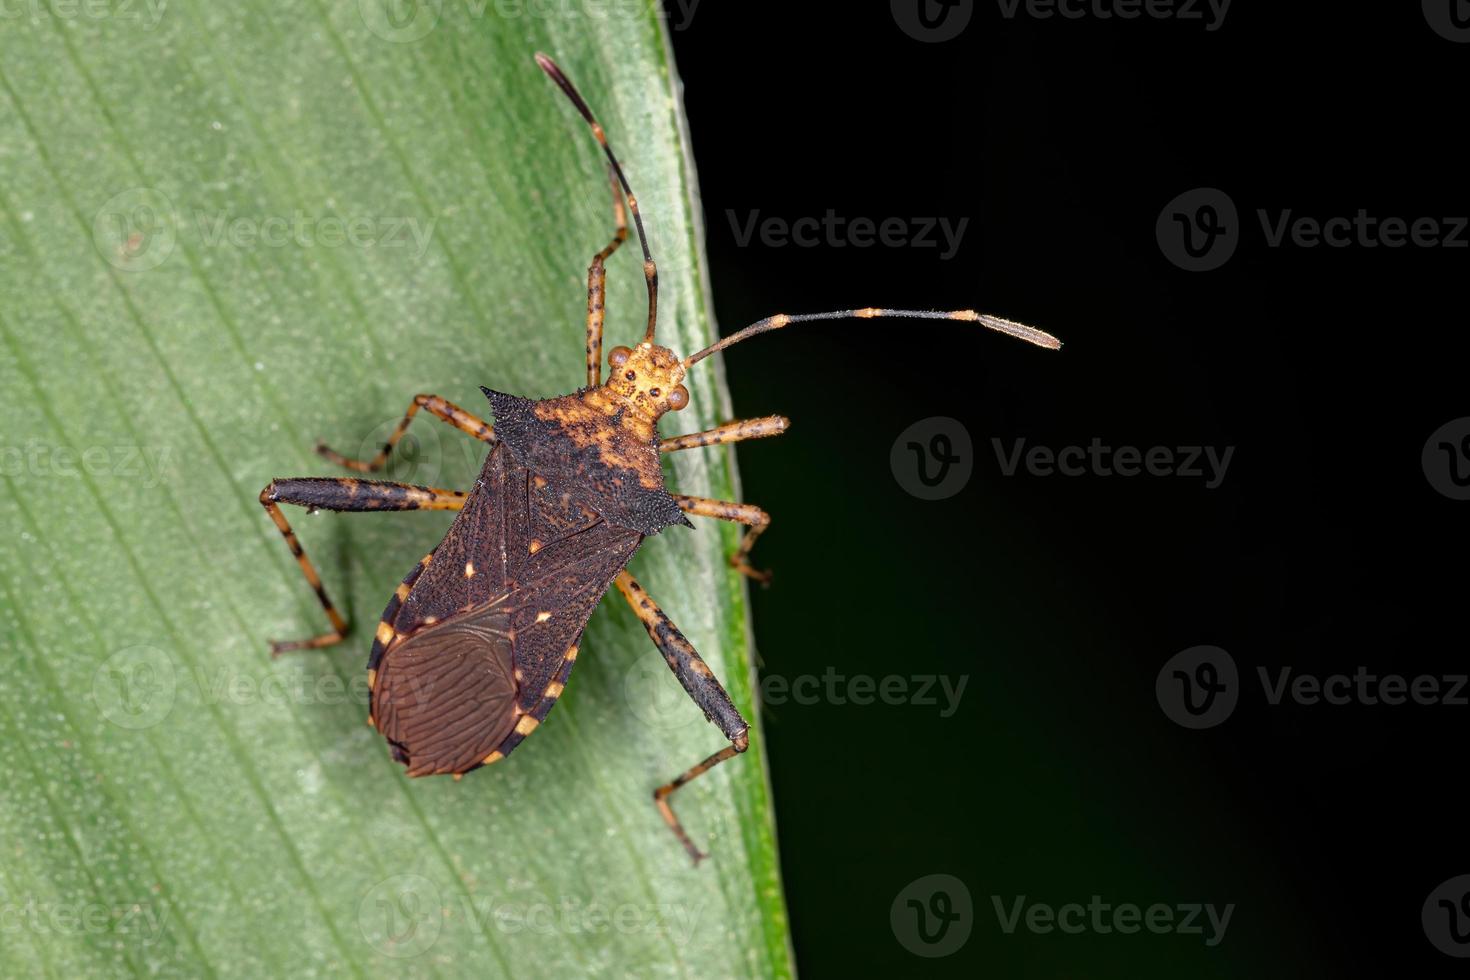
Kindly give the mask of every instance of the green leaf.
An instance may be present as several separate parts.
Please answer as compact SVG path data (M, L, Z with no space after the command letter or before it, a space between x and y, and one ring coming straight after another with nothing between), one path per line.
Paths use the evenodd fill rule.
M464 778L407 780L367 721L364 665L373 625L398 581L446 530L449 514L287 514L356 629L341 647L270 660L267 640L308 636L326 627L311 592L255 498L270 478L334 473L311 449L317 437L353 455L372 449L420 390L484 412L480 384L539 398L581 385L587 261L613 229L605 167L588 129L530 58L535 49L554 54L598 110L639 196L663 279L660 340L687 352L714 336L699 256L701 226L678 89L658 5L644 0L565 5L347 0L139 3L18 6L0 25L0 395L5 429L0 444L0 730L9 766L0 797L0 975L784 976L792 970L762 742L680 793L679 813L713 859L693 868L649 801L651 789L724 743L682 691L615 592L593 617L572 682L545 724L508 759ZM649 539L632 569L705 655L745 715L755 721L744 584L726 563L738 530L706 521ZM421 416L388 478L459 487L471 485L485 446ZM639 338L645 303L639 257L631 242L610 263L608 346ZM676 454L668 476L680 492L738 497L732 454L711 450ZM691 409L665 419L665 433L708 427L730 410L717 367L693 372Z

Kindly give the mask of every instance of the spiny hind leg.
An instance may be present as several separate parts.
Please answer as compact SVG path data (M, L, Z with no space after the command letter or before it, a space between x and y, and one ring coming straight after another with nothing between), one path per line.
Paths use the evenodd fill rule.
M615 173L610 169L609 173L613 198L615 232L610 242L594 256L588 271L588 293L585 354L588 386L595 387L601 384L601 366L606 275L605 262L629 236L622 193Z
M290 650L322 648L340 642L346 634L347 623L330 599L313 564L305 553L279 505L291 504L313 510L349 512L427 510L460 510L467 496L460 491L423 487L405 484L342 478L275 479L260 492L259 500L282 535L317 597L332 627L331 631L306 640L271 643L273 657Z
M623 570L615 580L615 584L645 627L650 637L690 697L704 712L707 719L717 725L731 744L711 755L654 791L653 798L659 812L696 864L706 855L697 848L672 810L669 799L675 791L722 762L746 750L749 743L749 726L737 710L709 667L690 643L630 574Z
M754 569L747 560L756 540L770 525L772 519L765 511L755 505L675 494L674 499L679 508L686 513L740 523L749 527L736 552L730 559L730 564L743 574L763 584L769 584L771 572Z
M379 451L371 460L363 461L344 456L319 442L316 447L317 453L335 464L357 472L376 472L382 469L390 455L420 409L426 410L444 422L484 442L491 443L495 441L493 430L489 424L440 396L423 393L416 395L399 424Z

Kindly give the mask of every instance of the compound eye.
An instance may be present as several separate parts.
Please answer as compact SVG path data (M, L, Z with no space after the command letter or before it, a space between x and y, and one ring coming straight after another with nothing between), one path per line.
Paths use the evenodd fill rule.
M620 367L627 362L632 353L630 349L624 346L617 346L610 351L608 356L609 364L615 368Z
M667 400L668 407L672 410L679 411L685 408L689 403L689 394L686 388L681 384L672 389L669 393Z

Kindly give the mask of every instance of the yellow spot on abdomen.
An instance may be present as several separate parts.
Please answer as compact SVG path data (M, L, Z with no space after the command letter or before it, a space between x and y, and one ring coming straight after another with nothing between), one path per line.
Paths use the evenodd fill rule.
M504 754L497 750L491 752L483 761L484 764L489 765L504 758Z
M385 622L380 622L375 635L377 640L385 646L390 643L395 638L396 634L392 626Z
M532 715L528 714L522 716L515 727L515 732L524 736L530 734L538 727L539 723Z

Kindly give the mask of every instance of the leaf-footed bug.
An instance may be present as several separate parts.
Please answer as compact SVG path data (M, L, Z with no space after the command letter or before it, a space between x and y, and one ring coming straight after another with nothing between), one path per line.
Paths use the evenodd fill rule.
M615 233L589 265L585 347L587 387L563 396L534 401L485 388L495 426L436 395L418 394L380 451L370 461L351 459L318 445L323 457L361 474L379 471L420 409L492 447L471 492L349 478L274 479L259 498L286 541L331 622L332 631L307 640L273 644L273 653L330 646L342 640L348 629L280 509L281 503L334 512L448 510L459 512L443 540L410 571L389 601L376 631L368 665L372 722L410 775L462 774L502 759L544 720L569 680L586 622L610 585L617 585L685 690L730 743L653 792L660 815L696 862L704 857L674 814L668 799L678 788L749 747L749 728L708 665L625 567L646 537L674 524L690 526L686 514L737 522L749 528L729 562L748 578L767 579L748 563L752 546L771 521L763 509L749 504L672 494L665 489L660 454L777 435L789 424L779 416L730 422L706 431L659 439L657 421L690 403L682 379L693 364L751 336L801 323L848 318L903 317L971 321L1049 349L1061 343L1043 331L971 311L935 312L872 308L767 317L685 358L655 343L659 281L634 194L600 124L576 89L551 59L538 53L535 60L584 117L609 160ZM617 346L608 353L609 377L601 380L605 262L627 238L629 211L642 249L648 300L647 332L636 348Z

